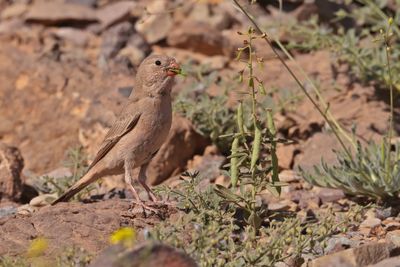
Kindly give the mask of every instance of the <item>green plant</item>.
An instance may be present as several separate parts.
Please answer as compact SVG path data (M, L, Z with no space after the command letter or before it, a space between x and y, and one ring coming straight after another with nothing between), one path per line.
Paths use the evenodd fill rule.
M253 46L253 42L261 37L256 35L254 29L250 27L246 33L237 33L240 35L246 36L243 47L239 48L237 59L242 60L242 55L246 53L246 68L239 72L239 81L242 82L246 81L242 94L249 96L250 101L250 112L244 113L244 104L239 101L236 117L237 126L236 133L225 135L233 138L231 146L230 163L226 166L230 168L229 175L231 179L232 190L226 188L222 186L217 185L215 190L218 195L225 199L226 202L232 203L245 211L245 220L247 224L252 226L255 231L260 228L262 218L266 213L264 207L256 205L256 197L262 191L267 189L277 196L280 194L282 184L279 183L278 172L278 159L276 153L276 131L272 115L272 111L261 106L257 99L262 95L266 95L266 91L262 82L254 75L255 61L262 65L263 59L256 56ZM266 120L261 120L259 114L264 112L266 115Z
M394 154L392 155L390 163L391 167L388 172L386 165L388 161L387 152L392 149L388 148L386 142L383 142L379 145L372 143L363 148L360 143L354 156L349 157L348 155L342 152L336 152L338 163L332 166L328 165L322 160L321 166L314 166L313 174L306 172L300 168L306 181L312 184L323 187L337 188L342 189L345 193L353 195L365 195L377 199L386 200L399 197L400 188L400 144L396 145Z
M60 195L73 185L76 182L86 173L87 167L87 157L82 147L76 147L78 148L73 148L67 151L67 159L65 162L65 166L69 168L72 172L72 175L63 177L57 178L46 176L39 177L35 182L35 186L39 192L44 193L56 193ZM91 185L81 192L77 194L73 199L80 199L90 194L88 193L97 187L95 185Z
M201 185L197 173L185 173L179 187L172 189L163 186L158 188L161 193L177 200L177 207L184 211L173 221L166 221L157 225L146 234L146 239L158 240L183 250L195 259L200 266L273 266L278 262L289 261L301 264L304 254L310 254L315 256L324 254L328 239L333 235L346 232L348 228L358 224L362 219L363 209L358 206L352 206L348 212L334 213L330 210L324 210L316 211L317 215L313 220L306 220L293 216L291 218L279 216L279 213L270 213L268 217L263 217L260 227L255 236L253 227L247 225L245 221L244 210L236 205L227 203L225 198L215 194L212 185L205 187Z
M393 86L391 60L390 54L391 48L390 44L391 32L391 28L393 24L393 20L389 18L386 31L381 30L381 37L379 40L384 44L386 59L386 67L388 79L387 83L390 93L390 106L389 125L386 137L382 139L380 146L371 141L364 149L358 141L356 152L354 156L341 152L336 152L338 163L337 165L330 166L322 161L321 167L314 166L314 174L307 173L300 169L303 173L306 180L311 183L319 186L335 188L339 188L349 194L358 195L365 195L376 199L387 200L391 198L398 198L400 190L400 144L395 144L395 149L392 153L393 120L394 112L393 96L394 90Z
M226 153L229 148L229 141L225 139L220 138L220 135L233 132L235 124L234 123L234 111L226 107L227 95L223 95L211 97L207 94L202 94L195 97L186 97L182 93L175 103L175 110L187 118L192 122L199 133L210 138L212 142L218 146L222 153Z

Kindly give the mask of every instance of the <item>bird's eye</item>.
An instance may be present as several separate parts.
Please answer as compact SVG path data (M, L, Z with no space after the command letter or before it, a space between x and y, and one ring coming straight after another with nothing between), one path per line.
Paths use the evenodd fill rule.
M161 65L161 61L160 60L156 60L155 63L156 65L160 66Z

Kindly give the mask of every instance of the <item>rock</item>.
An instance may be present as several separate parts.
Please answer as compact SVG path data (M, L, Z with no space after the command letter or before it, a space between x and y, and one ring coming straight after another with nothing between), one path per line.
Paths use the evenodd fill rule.
M295 145L291 144L288 145L279 145L278 144L276 153L278 158L278 164L280 168L285 169L290 169L292 168L295 152L297 149Z
M106 200L104 201L84 204L75 202L65 203L60 203L54 206L46 206L27 216L22 216L18 215L13 218L9 218L0 224L0 255L7 255L12 256L24 253L31 240L39 236L48 240L49 244L49 253L58 253L64 249L73 246L77 246L85 249L88 253L95 254L106 248L109 244L109 236L122 226L127 226L132 227L140 233L141 229L152 226L163 218L168 218L171 214L176 213L175 209L165 206L151 206L159 210L159 214L144 214L141 208L136 212L137 207L132 208L133 203L130 201L116 200Z
M399 230L400 228L400 222L391 220L385 220L381 223L385 225L385 229L386 231L390 231Z
M221 31L227 28L232 24L233 20L229 13L227 12L225 8L221 7L218 5L212 6L203 4L205 5L194 5L192 9L188 15L183 18L185 24L185 20L200 22L209 24L211 27Z
M24 166L24 161L20 152L16 147L9 146L5 144L0 142L0 199L5 198L12 200L17 200L21 197L22 185L23 182L21 176L21 172Z
M24 204L26 205L19 206L17 209L17 214L20 215L30 215L37 211L37 208L32 206L28 204Z
M68 27L65 27L61 28L56 28L53 32L52 30L52 34L61 39L65 40L74 44L81 47L86 47L90 40L93 36L90 32Z
M65 0L66 3L76 4L83 5L89 7L96 7L98 0Z
M297 182L301 180L301 176L296 173L295 171L291 170L284 170L279 173L279 181L287 183L292 183Z
M196 155L193 159L189 161L187 165L187 169L190 171L195 171L195 170L199 172L199 176L197 176L201 179L208 179L211 181L216 179L220 174L222 165L226 160L227 159L223 156L219 155L212 155L205 153L207 152L206 150L203 156Z
M20 29L23 25L23 21L17 18L8 20L2 21L0 21L0 35L2 34L11 33L18 29Z
M131 14L131 10L135 8L137 4L135 2L129 1L119 1L121 2L117 2L109 4L97 10L96 13L98 20L100 21L102 30L103 30L109 27L125 20L129 19L129 18Z
M52 193L54 194L43 194L36 197L30 200L29 205L35 207L41 207L49 205L55 200L56 200L58 196L57 193Z
M17 208L12 206L8 206L4 207L1 207L0 210L0 219L1 219L8 216L15 214L17 212Z
M309 191L298 190L294 190L291 192L289 192L290 199L294 202L299 204L300 209L318 209L321 203L321 201L319 197L314 193Z
M156 0L147 6L147 9L152 15L145 14L142 20L140 20L135 24L135 28L138 32L142 34L148 43L153 44L165 39L173 26L173 22L171 16L168 12L164 12L167 8L167 1L163 0Z
M381 224L381 220L377 218L368 218L364 220L360 225L360 227L370 228L374 228L380 226Z
M393 246L388 243L371 243L358 247L345 250L332 254L321 257L311 261L310 263L304 266L317 267L359 267L377 263L385 259L390 257L393 249Z
M200 63L208 67L209 71L221 70L222 69L227 65L229 60L228 59L227 57L223 56L216 55L216 56L205 57L203 61Z
M393 230L395 231L388 232L386 236L386 240L389 242L390 242L396 246L396 247L400 247L400 230Z
M142 50L134 46L126 46L126 47L120 50L117 56L117 58L116 60L118 61L126 57L133 66L137 66L140 65L140 64L146 56L145 52Z
M185 23L180 25L180 27L174 27L169 33L167 39L167 44L170 46L181 48L211 56L216 55L223 55L224 53L223 49L226 44L225 38L221 34L221 32L204 23L189 21Z
M358 247L360 245L361 241L353 240L346 237L340 236L336 237L333 237L328 239L326 249L325 248L326 254L330 254L345 250L346 249L354 247Z
M3 20L9 19L15 17L19 17L25 13L27 12L28 8L27 4L23 3L16 3L5 8L1 13L0 18Z
M135 31L132 25L128 22L124 22L116 25L110 28L102 34L102 39L101 50L100 54L106 59L114 58L118 53L127 43L130 37Z
M286 201L280 201L282 202L273 203L269 203L268 206L268 210L273 211L288 211L290 208L290 204Z
M326 188L322 188L314 187L315 191L316 191L319 198L321 199L322 203L333 202L335 202L339 200L344 198L345 196L342 190L336 189Z
M87 24L98 21L95 11L92 9L83 5L73 4L58 2L48 2L44 3L42 2L36 3L31 6L25 18L27 22L44 24L45 25L75 24L73 23Z
M196 267L197 265L193 259L186 254L174 248L164 244L154 243L149 243L145 244L142 244L132 249L126 249L121 246L113 246L108 248L99 255L88 267L103 267L107 266L114 267L121 267L132 266L143 267L147 266L180 267Z
M192 124L189 120L178 115L174 115L171 129L167 139L153 159L151 161L148 168L147 174L149 182L154 185L158 184L182 170L186 165L187 161L192 158L196 154L201 154L209 142L206 138L200 135L194 128Z
M400 267L400 256L395 257L389 258L372 265L368 265L368 267L385 267L389 266L392 267Z
M300 149L303 152L295 157L295 170L299 165L306 171L312 171L314 165L320 165L321 161L321 158L323 158L324 162L328 164L336 164L337 160L336 156L331 149L341 150L340 149L338 142L334 136L324 133L316 133L310 138L302 145Z

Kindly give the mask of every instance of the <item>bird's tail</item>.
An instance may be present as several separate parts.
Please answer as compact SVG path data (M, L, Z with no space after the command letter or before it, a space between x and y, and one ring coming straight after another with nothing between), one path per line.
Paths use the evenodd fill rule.
M60 202L65 202L72 198L73 196L82 190L87 186L97 180L97 179L101 177L99 176L91 169L78 181L65 192L57 199L50 205L54 205Z

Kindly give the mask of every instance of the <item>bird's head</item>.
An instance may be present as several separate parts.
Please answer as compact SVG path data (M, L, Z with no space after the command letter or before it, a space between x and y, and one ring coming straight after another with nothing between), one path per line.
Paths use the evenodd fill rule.
M136 82L140 84L143 88L142 89L146 90L155 91L149 93L160 93L162 94L170 91L171 89L172 83L174 76L180 72L180 67L174 58L162 55L151 55L142 61L138 69L136 77Z

